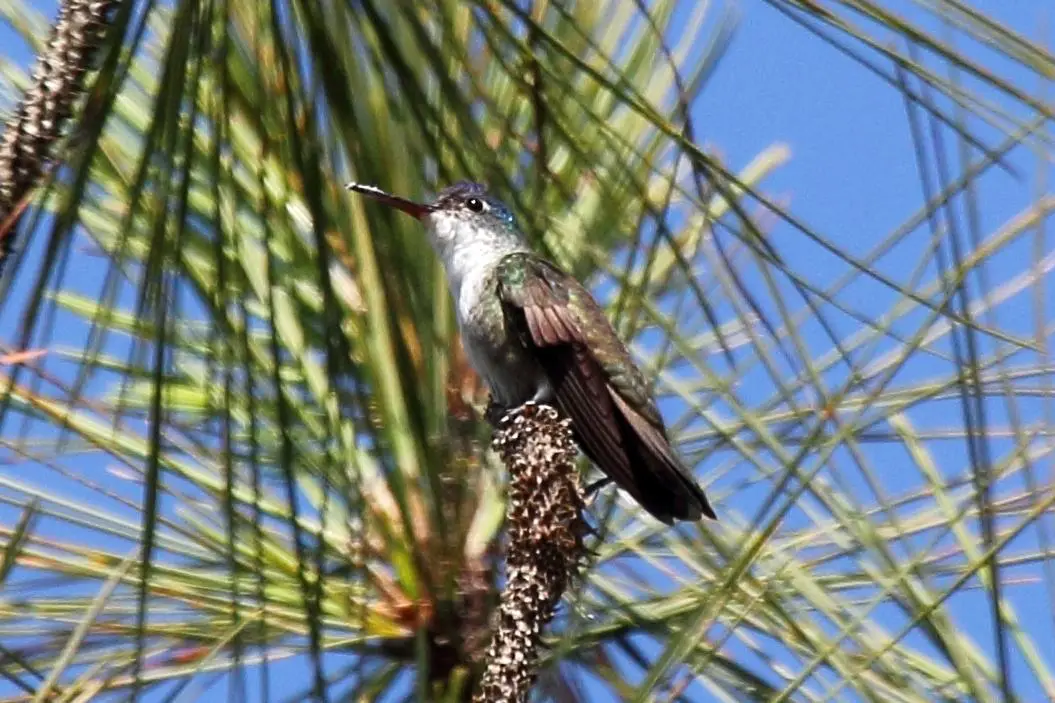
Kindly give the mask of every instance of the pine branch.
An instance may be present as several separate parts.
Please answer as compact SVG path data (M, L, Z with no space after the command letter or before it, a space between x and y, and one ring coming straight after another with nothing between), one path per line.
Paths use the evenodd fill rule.
M583 498L574 464L576 453L569 420L561 419L556 410L548 406L528 403L510 412L500 421L493 442L510 475L510 495L507 510L508 539L507 578L500 600L494 632L487 654L486 667L474 701L492 703L526 702L537 673L539 644L543 627L551 620L563 594L584 556L583 536L587 527L582 517Z
M0 143L0 273L11 249L18 218L51 156L51 151L83 90L83 79L105 37L106 25L118 0L65 0L62 4L46 47L35 63L32 74L32 83L6 124Z

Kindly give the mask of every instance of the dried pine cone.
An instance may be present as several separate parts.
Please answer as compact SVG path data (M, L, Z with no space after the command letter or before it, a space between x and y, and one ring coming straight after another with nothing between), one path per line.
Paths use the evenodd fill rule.
M507 577L500 601L484 674L474 700L492 703L527 701L537 673L538 651L542 629L551 618L563 594L584 556L583 536L587 528L582 516L584 504L574 464L576 449L568 420L561 418L552 407L528 403L508 413L499 424L493 442L509 473Z
M14 214L18 204L34 185L43 171L51 150L83 89L83 77L94 61L95 52L103 41L108 19L118 0L65 0L62 4L47 45L38 58L32 72L32 83L8 120L0 144L0 269L11 244Z

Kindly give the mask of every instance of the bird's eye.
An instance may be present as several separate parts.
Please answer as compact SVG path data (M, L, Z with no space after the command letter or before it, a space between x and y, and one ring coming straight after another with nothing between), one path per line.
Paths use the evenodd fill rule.
M483 201L477 198L471 198L466 201L466 206L472 211L477 213L482 212L485 208Z

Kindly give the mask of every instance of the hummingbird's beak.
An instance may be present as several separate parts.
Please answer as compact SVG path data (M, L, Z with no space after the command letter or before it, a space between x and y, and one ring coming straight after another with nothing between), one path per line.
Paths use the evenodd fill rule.
M433 210L432 206L419 203L393 195L374 186L354 182L350 182L345 186L347 190L359 193L384 204L406 213L420 220Z

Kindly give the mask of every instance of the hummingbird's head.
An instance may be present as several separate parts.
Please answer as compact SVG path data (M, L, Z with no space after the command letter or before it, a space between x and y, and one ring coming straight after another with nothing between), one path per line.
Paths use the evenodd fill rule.
M426 224L439 251L475 245L499 244L506 240L519 242L522 238L509 208L499 200L490 194L484 186L478 183L463 181L450 186L439 192L426 217Z
M471 256L475 252L480 253L493 251L506 253L524 248L526 244L508 207L489 193L485 187L478 183L463 181L443 189L431 203L423 204L392 195L375 187L356 183L348 183L347 188L404 212L422 221L429 232L433 246L445 261Z

